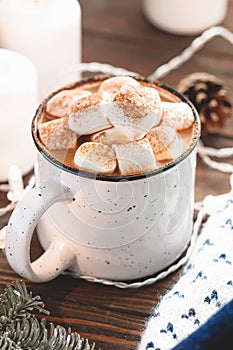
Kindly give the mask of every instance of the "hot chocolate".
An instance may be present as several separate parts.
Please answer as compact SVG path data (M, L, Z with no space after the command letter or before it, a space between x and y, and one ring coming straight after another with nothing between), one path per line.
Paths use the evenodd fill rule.
M123 77L125 76L111 77L105 76L87 80L65 87L49 97L44 105L38 120L38 135L48 154L56 160L72 170L82 171L109 176L126 176L150 172L167 165L177 159L192 146L197 136L198 125L192 107L178 96L162 85L149 82L141 78Z
M163 270L177 260L187 247L192 233L196 152L199 133L199 118L189 101L172 89L161 84L149 83L141 78L119 77L94 77L85 79L54 93L42 102L32 122L32 133L38 152L38 167L36 173L36 186L25 194L13 213L8 226L6 246L6 254L10 264L20 275L35 282L49 281L68 269L77 276L86 276L118 281L141 279ZM37 260L30 262L30 244L33 232L36 226L39 239L45 251Z

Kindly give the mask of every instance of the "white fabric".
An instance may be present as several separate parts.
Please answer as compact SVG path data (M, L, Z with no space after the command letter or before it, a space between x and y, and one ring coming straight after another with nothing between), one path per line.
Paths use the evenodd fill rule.
M178 281L173 287L161 300L152 313L142 337L138 350L163 350L170 349L193 332L226 303L233 298L233 193L215 197L212 196L205 201L206 211L212 213L203 227L190 258L181 276Z

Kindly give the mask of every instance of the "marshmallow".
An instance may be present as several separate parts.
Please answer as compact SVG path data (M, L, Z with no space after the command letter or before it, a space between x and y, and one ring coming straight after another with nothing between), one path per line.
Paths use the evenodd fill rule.
M112 103L108 103L108 117L111 123L122 133L131 139L135 140L143 138L148 131L154 126L159 124L161 119L161 102L159 94L156 89L144 86L123 86L118 93L116 93Z
M45 107L45 112L47 115L47 117L54 118L68 116L70 112L70 105L81 98L91 95L90 91L79 89L81 88L75 88L77 89L63 90L53 96L47 103Z
M114 143L116 144L130 142L131 140L125 135L120 132L117 128L113 127L109 129L107 129L98 133L96 133L90 136L90 140L95 142L99 142L110 146Z
M152 147L155 156L158 161L172 160L178 157L182 154L185 149L185 146L181 138L172 127L168 126L159 126L152 129L147 133L146 137L149 141Z
M144 140L134 141L123 144L113 144L112 147L116 155L117 160L120 174L124 176L152 171L157 168L157 164L153 152L151 145L147 139L142 139Z
M100 93L94 93L91 95L83 98L79 100L74 104L71 105L70 115L69 120L69 125L70 129L74 131L80 135L88 135L105 129L111 127L111 125L108 121L106 115L106 111L107 95Z
M77 141L77 137L76 133L70 130L68 126L68 117L60 117L62 118L52 120L41 124L39 126L39 131L40 139L49 150L58 150L67 149L71 148L76 147Z
M162 102L162 108L163 112L161 125L165 125L173 127L175 130L179 131L184 130L192 126L194 122L194 117L193 112L189 105L187 103L183 102L173 103L175 102Z
M140 83L136 80L130 77L126 76L116 76L118 77L113 77L105 80L100 84L99 89L100 92L106 92L113 95L119 91L122 87L126 85L131 86L140 86Z
M113 151L109 146L105 145L95 142L84 142L77 150L74 157L74 162L80 169L91 172L100 173L112 173L115 169L117 165L116 157Z

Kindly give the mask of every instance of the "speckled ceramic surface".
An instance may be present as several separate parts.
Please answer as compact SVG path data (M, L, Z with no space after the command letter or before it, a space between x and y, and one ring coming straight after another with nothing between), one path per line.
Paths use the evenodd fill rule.
M191 148L182 156L171 165L159 171L145 175L130 178L112 179L90 177L69 171L44 155L42 151L38 154L38 170L36 187L25 195L14 211L9 222L6 238L6 256L13 269L22 276L36 282L48 281L54 278L67 268L76 273L96 277L114 280L128 280L137 279L154 274L168 266L180 256L187 246L191 236L193 212L195 167L197 138ZM44 254L34 262L30 262L30 252L31 238L36 225L39 238L45 250Z

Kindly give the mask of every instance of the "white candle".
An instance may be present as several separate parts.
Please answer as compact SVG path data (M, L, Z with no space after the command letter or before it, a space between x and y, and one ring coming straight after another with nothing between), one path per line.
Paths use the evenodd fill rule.
M0 49L0 182L7 181L9 170L12 165L16 165L24 175L33 168L34 156L34 148L31 136L31 121L36 109L38 102L37 79L37 75L35 67L30 61L20 54L6 49Z
M189 35L197 34L212 26L220 24L223 20L227 12L228 0L143 0L142 3L143 11L148 20L157 27L161 29L174 34Z
M81 13L80 6L77 0L0 0L0 46L20 53L29 58L36 67L38 72L40 97L43 97L60 84L66 81L65 73L72 67L77 66L81 59Z

